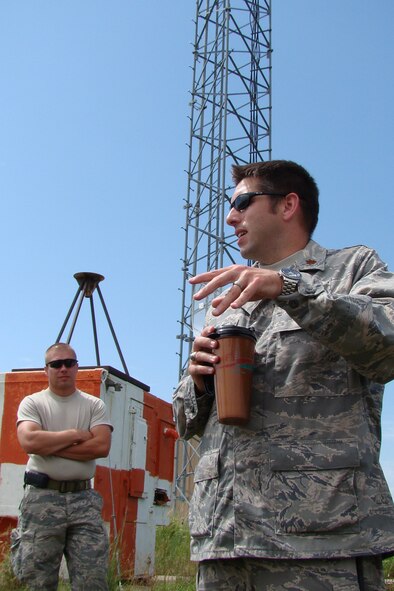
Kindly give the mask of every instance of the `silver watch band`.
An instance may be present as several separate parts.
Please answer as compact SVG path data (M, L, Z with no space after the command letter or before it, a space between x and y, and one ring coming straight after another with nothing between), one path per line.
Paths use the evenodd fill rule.
M282 275L281 275L283 283L282 290L280 295L290 295L296 292L298 286L298 282L290 279Z

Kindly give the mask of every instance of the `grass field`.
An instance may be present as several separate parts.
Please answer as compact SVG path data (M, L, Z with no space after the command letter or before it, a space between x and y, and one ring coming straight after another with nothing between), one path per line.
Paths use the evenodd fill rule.
M188 528L185 521L173 518L168 526L158 527L156 539L155 572L160 576L149 581L134 583L118 580L116 563L111 561L109 572L109 585L110 591L139 591L144 589L148 591L194 591L196 566L189 559L189 537ZM12 573L8 551L3 551L4 558L0 566L0 591L27 591L27 588L19 583ZM69 591L70 587L67 582L61 581L57 591Z
M120 582L116 575L116 565L112 564L109 575L109 587L111 591L195 591L195 581L196 565L190 561L189 544L189 534L186 521L173 518L168 526L159 527L157 531L155 565L155 571L158 576L150 581ZM5 552L5 557L0 566L0 591L28 591L14 578L10 567L9 556ZM387 582L387 591L394 591L394 557L385 560L384 565ZM70 591L68 583L62 581L59 585L58 591Z

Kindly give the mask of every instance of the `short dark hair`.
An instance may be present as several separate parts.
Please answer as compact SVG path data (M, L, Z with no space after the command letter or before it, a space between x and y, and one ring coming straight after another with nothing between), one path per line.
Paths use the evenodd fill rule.
M45 363L47 362L47 358L48 354L52 349L57 348L68 348L72 353L76 359L76 353L74 349L72 348L70 344L62 342L58 342L49 346L45 353Z
M282 160L273 160L263 162L253 163L245 165L232 165L232 177L236 186L245 178L250 177L261 178L261 190L266 189L275 192L286 194L293 192L298 194L305 225L310 237L311 237L316 227L318 221L319 205L319 189L314 179L303 167L292 161ZM271 197L273 203L277 198Z

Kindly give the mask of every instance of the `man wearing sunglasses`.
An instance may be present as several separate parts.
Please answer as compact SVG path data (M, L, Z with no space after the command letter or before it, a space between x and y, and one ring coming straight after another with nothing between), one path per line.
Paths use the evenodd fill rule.
M45 357L45 369L48 379L48 388L24 398L19 407L17 417L17 434L20 445L29 456L24 479L25 493L21 505L18 526L11 534L11 558L15 575L32 590L56 590L62 556L66 559L72 591L107 591L108 547L108 537L101 517L102 499L98 492L92 489L91 481L95 471L95 459L109 455L112 427L109 421L103 401L76 389L78 363L75 352L68 344L58 343L48 348Z
M179 433L185 438L201 436L200 459L194 474L195 486L190 506L191 558L199 562L197 590L201 591L293 589L299 591L384 591L382 556L394 554L394 515L392 499L379 462L380 440L380 417L384 383L394 378L394 278L375 251L362 245L331 251L311 240L318 218L318 186L306 170L292 161L273 161L233 167L234 190L226 223L233 227L242 256L255 262L252 266L235 265L198 275L190 280L193 285L204 284L194 297L198 301L229 285L211 304L203 331L195 339L187 373L174 394L173 405ZM243 427L218 423L213 378L221 344L210 336L216 327L233 324L253 328L257 337L250 419Z

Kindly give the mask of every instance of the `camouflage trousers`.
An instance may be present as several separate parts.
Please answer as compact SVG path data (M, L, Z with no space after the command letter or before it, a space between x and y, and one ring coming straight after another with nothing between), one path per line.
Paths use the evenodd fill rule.
M101 517L102 499L98 491L90 490L73 493L62 493L52 490L35 488L28 485L21 503L18 527L11 532L11 561L15 576L32 590L57 591L61 556L65 555L72 591L107 591L108 552L109 548L107 533Z
M376 557L367 557L332 560L273 560L245 558L232 559L208 560L199 563L196 587L197 591L385 591L381 556Z

